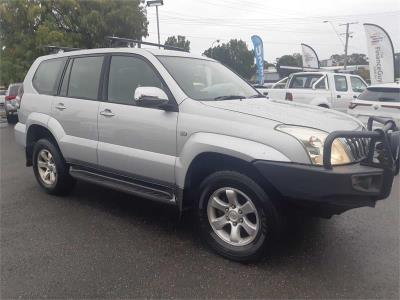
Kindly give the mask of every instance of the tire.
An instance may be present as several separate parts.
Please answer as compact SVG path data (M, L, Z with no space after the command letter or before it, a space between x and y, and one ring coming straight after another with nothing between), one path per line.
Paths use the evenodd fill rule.
M6 116L8 124L13 124L17 123L15 121L15 117L13 115L9 114L6 115Z
M64 159L59 149L50 141L46 139L41 139L35 143L33 151L33 168L36 179L41 187L49 194L58 195L64 195L71 191L75 181L69 174L69 168ZM50 175L46 175L45 180L43 178L46 168ZM47 168L42 166L47 163ZM50 174L54 172L54 177Z
M218 171L207 177L202 183L199 188L198 195L198 217L200 233L205 242L216 252L226 258L241 262L247 262L254 261L260 258L267 246L279 231L281 219L276 208L260 185L249 177L240 173L233 171ZM229 194L233 200L236 192L237 204L235 208L230 207L226 208L227 204L235 202L228 199ZM218 230L214 229L221 227L223 223L226 223L222 229ZM215 202L214 195L221 201ZM255 213L245 213L254 210ZM253 205L248 204L249 200ZM244 228L252 229L248 231ZM242 212L240 208L244 208Z

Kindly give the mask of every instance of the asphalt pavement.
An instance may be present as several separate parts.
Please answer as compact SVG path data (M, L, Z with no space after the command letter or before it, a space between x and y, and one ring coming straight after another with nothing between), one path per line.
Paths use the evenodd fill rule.
M165 206L86 183L79 183L68 197L56 197L45 194L39 187L34 178L32 169L25 166L23 149L15 144L12 127L1 122L0 126L1 200L1 238L0 242L1 266L0 298L212 298L369 298L399 299L400 229L399 216L400 181L398 177L390 198L379 202L375 208L356 209L330 219L296 218L279 241L259 263L245 265L229 261L213 253L199 240L192 216L187 214L179 223L174 210Z

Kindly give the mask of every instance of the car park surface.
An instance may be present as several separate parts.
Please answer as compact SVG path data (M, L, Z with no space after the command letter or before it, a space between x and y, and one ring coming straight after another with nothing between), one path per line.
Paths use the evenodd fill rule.
M399 299L399 208L399 176L395 181L391 196L387 200L379 201L375 209L365 208L352 210L328 220L305 218L298 218L289 226L287 235L270 251L270 255L257 264L241 264L229 261L213 253L201 243L195 230L192 218L188 216L178 223L173 210L165 206L104 188L81 182L69 196L59 197L44 194L35 181L30 168L26 168L23 158L23 149L15 144L13 128L5 123L0 129L1 183L1 228L1 272L0 295L2 299L19 298L185 298L348 298L357 299L374 298Z

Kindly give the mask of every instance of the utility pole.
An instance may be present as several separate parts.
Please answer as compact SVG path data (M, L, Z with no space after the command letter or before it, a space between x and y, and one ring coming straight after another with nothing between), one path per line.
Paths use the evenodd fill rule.
M345 43L345 47L344 52L345 50L344 57L344 70L346 70L347 66L347 62L348 46L349 38L353 36L350 35L354 32L349 32L349 29L350 25L359 23L357 22L350 22L352 23L347 22L349 23L340 24L340 26L346 26L346 30L345 37L346 35Z

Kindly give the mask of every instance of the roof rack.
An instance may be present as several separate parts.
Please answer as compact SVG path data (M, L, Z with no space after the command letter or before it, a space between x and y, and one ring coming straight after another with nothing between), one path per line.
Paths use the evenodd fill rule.
M68 52L72 51L83 50L79 48L66 47L62 47L50 45L46 45L42 47L44 48L53 51L53 53L57 53Z
M143 42L143 41L126 38L107 36L106 39L110 41L110 47L118 47L124 44L128 47L134 47L136 44L140 49L142 44L143 45L147 45L152 46L161 47L167 50L175 50L177 51L190 52L185 49L178 47L162 44L153 43L149 42Z

